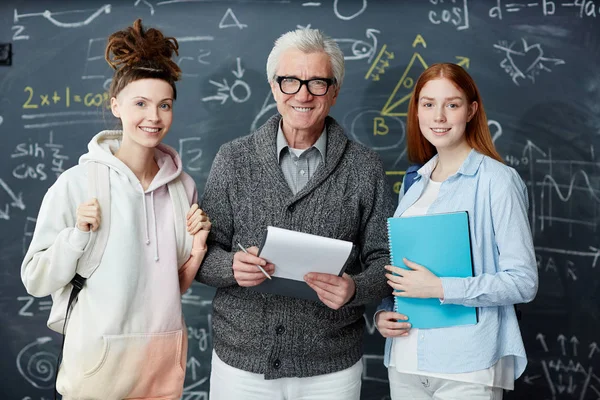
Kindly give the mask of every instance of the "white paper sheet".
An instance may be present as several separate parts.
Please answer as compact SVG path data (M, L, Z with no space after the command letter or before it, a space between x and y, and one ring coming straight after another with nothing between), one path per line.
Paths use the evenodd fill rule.
M320 272L339 275L349 256L353 246L351 242L324 237L285 229L269 226L265 242L260 252L260 256L275 265L275 271L272 276L300 281L304 281L304 275L310 272Z

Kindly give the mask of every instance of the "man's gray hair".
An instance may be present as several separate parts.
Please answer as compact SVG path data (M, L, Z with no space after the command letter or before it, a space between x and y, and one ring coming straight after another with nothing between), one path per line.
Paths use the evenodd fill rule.
M329 56L333 73L339 89L342 84L345 71L343 54L338 45L333 39L316 29L298 29L285 33L276 40L273 48L268 58L266 67L268 80L270 84L276 77L276 73L282 53L290 49L296 49L305 53L324 52Z

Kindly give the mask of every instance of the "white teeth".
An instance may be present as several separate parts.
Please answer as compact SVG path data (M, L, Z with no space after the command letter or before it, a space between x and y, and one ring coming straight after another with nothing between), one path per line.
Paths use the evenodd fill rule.
M450 128L431 128L434 132L438 133L442 133L446 132L450 130Z
M140 127L140 129L142 129L144 131L151 133L155 133L159 132L160 129L158 128L154 128Z
M294 110L301 112L307 112L311 110L311 108L305 107L294 107L293 106Z

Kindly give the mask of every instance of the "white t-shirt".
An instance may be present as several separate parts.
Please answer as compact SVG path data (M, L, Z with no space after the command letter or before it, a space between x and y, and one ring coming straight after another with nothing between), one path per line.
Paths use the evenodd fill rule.
M514 390L514 356L506 356L502 358L494 365L487 369L464 373L449 374L443 373L436 373L418 370L418 359L417 354L419 329L413 327L407 336L393 338L389 366L396 369L399 373L412 374L478 384L510 390ZM426 187L420 198L400 216L403 217L425 215L428 209L438 197L442 182L436 182L429 179L426 183Z

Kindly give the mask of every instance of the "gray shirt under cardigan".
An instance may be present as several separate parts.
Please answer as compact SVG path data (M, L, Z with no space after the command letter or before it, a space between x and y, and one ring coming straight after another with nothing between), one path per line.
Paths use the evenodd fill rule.
M217 289L213 302L214 348L220 359L236 368L264 375L266 379L315 376L345 369L358 362L362 355L365 304L376 302L391 294L391 289L386 283L384 265L389 263L386 218L393 214L393 197L386 180L381 161L375 152L346 138L341 127L331 116L326 118L327 148L325 163L321 164L306 186L296 194L292 193L279 166L276 148L276 136L281 117L277 114L251 135L239 138L222 146L216 156L207 183L201 206L211 218L212 228L208 240L208 251L196 279ZM337 311L319 302L262 293L238 286L233 275L232 264L236 241L245 246L258 246L268 225L351 241L356 245L346 271L356 282L356 293L350 302Z

